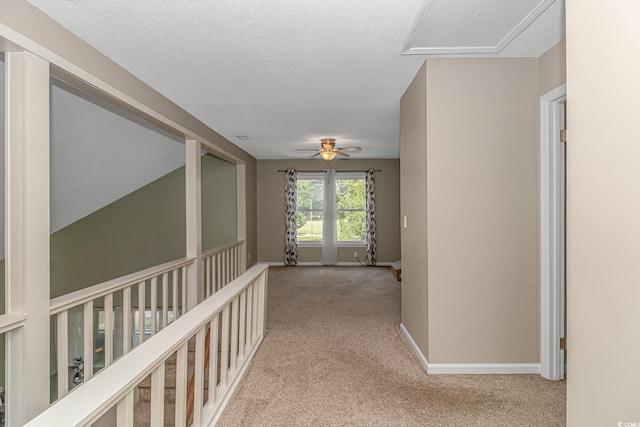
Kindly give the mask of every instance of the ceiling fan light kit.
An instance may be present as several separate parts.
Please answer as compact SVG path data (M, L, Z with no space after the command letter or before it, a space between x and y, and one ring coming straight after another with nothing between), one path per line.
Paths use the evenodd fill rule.
M362 149L359 147L348 147L336 148L335 146L336 140L333 138L321 138L321 149L297 149L294 151L315 151L315 153L309 157L312 158L319 156L327 162L331 161L338 155L348 159L351 156L344 151L359 151Z
M320 154L323 160L328 161L330 161L334 159L336 155L336 153L332 151L324 151L320 153Z

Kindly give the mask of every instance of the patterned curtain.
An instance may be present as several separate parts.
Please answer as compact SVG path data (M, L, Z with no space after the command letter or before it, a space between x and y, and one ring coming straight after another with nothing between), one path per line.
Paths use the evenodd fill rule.
M372 266L376 266L376 232L375 209L375 192L374 169L369 169L366 174L366 227L365 236L366 254L365 261L366 265Z
M284 264L287 266L297 265L297 240L296 236L297 232L296 215L297 187L297 171L293 169L288 169L285 173L285 243Z

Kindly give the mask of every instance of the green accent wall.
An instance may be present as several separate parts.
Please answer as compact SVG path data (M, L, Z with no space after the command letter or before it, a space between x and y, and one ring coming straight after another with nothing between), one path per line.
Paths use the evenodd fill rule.
M237 174L236 165L206 154L202 159L201 177L202 205L202 246L204 250L236 241L237 233Z
M52 298L185 256L186 225L185 204L185 178L183 166L51 235L51 298ZM236 165L206 154L202 159L202 238L204 250L235 241L237 225Z
M50 294L52 298L185 256L185 219L185 185L184 166L108 205L51 235L51 287Z

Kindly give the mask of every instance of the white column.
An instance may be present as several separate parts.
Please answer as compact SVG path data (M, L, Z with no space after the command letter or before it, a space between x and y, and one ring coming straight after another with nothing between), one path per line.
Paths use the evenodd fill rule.
M7 389L8 425L22 425L48 407L49 401L49 279L49 264L50 260L49 234L49 63L28 52L7 52L6 57L7 70L6 89L6 199L7 203L6 228L7 235L6 254L7 312L27 315L24 327L8 333L7 366Z
M195 262L187 267L187 301L188 309L195 307L204 297L202 282L202 262L201 258L202 252L201 223L201 146L200 142L193 140L186 140L185 147L186 216L186 257L195 257Z

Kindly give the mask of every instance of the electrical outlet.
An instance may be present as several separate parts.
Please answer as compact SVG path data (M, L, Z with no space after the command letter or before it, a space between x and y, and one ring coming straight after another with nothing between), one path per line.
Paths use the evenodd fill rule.
M356 251L355 250L353 255L355 259L356 258L358 257L358 252Z

